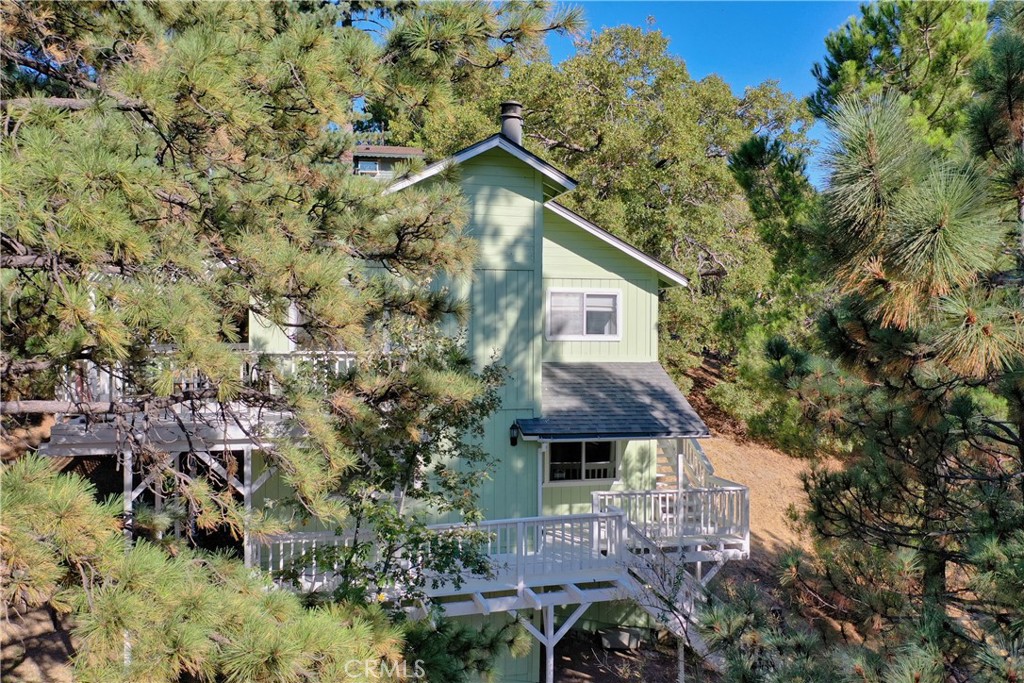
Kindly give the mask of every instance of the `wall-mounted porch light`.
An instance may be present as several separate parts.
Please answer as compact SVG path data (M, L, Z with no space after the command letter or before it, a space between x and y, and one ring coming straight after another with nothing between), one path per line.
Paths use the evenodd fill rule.
M509 429L509 435L510 445L514 447L517 446L519 435L520 433L518 425L514 422L513 422Z

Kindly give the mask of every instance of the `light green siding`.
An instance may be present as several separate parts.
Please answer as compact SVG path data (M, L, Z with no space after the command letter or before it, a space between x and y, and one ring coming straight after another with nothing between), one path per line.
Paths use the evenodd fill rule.
M544 210L543 266L544 272L541 306L545 310L547 292L553 288L575 288L617 290L621 292L622 328L619 341L544 341L543 356L544 361L580 362L619 361L657 361L657 328L658 276L653 270L549 210Z
M461 167L462 186L469 211L468 234L477 240L478 254L470 295L469 347L478 368L495 360L506 367L509 376L501 392L502 406L485 424L484 446L496 462L479 493L481 506L489 519L537 515L538 447L522 441L515 447L510 445L509 428L516 419L537 417L540 407L540 376L542 347L540 290L542 252L543 190L541 176L534 169L496 149L471 159Z
M591 494L596 491L619 490L650 490L656 488L657 456L657 442L653 440L628 441L624 449L620 447L619 454L621 465L619 469L620 476L614 484L603 483L589 484L569 484L561 483L544 485L543 490L543 504L542 515L559 515L589 513L592 509Z
M250 312L249 319L250 348L261 353L274 353L278 354L287 353L293 350L293 344L280 326L276 325L262 317Z

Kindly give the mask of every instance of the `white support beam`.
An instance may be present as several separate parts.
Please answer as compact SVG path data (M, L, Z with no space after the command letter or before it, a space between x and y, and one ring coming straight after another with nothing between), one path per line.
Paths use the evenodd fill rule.
M522 596L529 606L535 609L539 609L541 606L541 602L539 597L533 589L529 587L522 588Z
M554 635L554 643L551 645L557 644L566 634L569 630L583 615L589 607L591 603L585 603L579 605L574 611L566 620Z
M586 602L586 600L583 594L575 584L570 583L562 585L562 587L569 595L573 602L581 603Z
M517 611L512 609L509 613L514 617L518 619L520 624L543 645L545 642L545 636L527 619L520 619Z
M212 470L219 475L232 487L239 493L244 494L244 484L235 477L229 476L225 468L208 453L201 451L197 451L194 455Z
M277 471L277 466L271 466L264 471L256 481L252 483L252 493L254 494L258 492L262 487Z
M555 683L554 676L554 606L549 606L542 609L543 620L544 638L543 642L545 650L545 683Z
M471 593L471 598L473 602L480 611L480 613L486 616L491 614L491 610L486 599L478 592Z
M245 514L243 533L243 551L244 565L252 568L254 554L252 546L252 538L249 528L251 523L252 503L252 447L245 447L243 451L243 487L242 491Z

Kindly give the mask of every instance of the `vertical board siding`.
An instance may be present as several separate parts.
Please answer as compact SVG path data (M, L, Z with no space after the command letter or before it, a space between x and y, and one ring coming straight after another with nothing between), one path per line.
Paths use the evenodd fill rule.
M284 329L257 314L249 312L249 338L250 348L258 352L279 354L292 352L292 342L286 335Z
M589 513L592 509L591 494L596 491L617 490L652 490L656 488L657 480L657 442L653 440L639 440L628 442L621 455L622 461L619 479L612 486L606 483L594 484L581 483L576 485L543 486L542 515L560 515Z
M468 234L477 240L478 252L470 294L471 312L469 330L470 351L478 368L496 360L507 369L507 381L500 391L501 406L485 425L483 446L495 461L479 492L479 501L487 518L493 519L538 515L539 505L537 486L539 449L536 444L520 441L516 447L510 446L509 429L515 420L538 416L540 407L540 379L542 344L540 305L540 263L543 210L543 190L539 173L501 151L492 150L462 165L462 185L469 209Z

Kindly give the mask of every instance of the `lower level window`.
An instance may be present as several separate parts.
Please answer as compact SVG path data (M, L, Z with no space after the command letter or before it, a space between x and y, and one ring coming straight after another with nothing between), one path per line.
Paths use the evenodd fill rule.
M549 447L549 467L548 482L615 479L616 475L615 447L613 442L561 442L551 443Z

